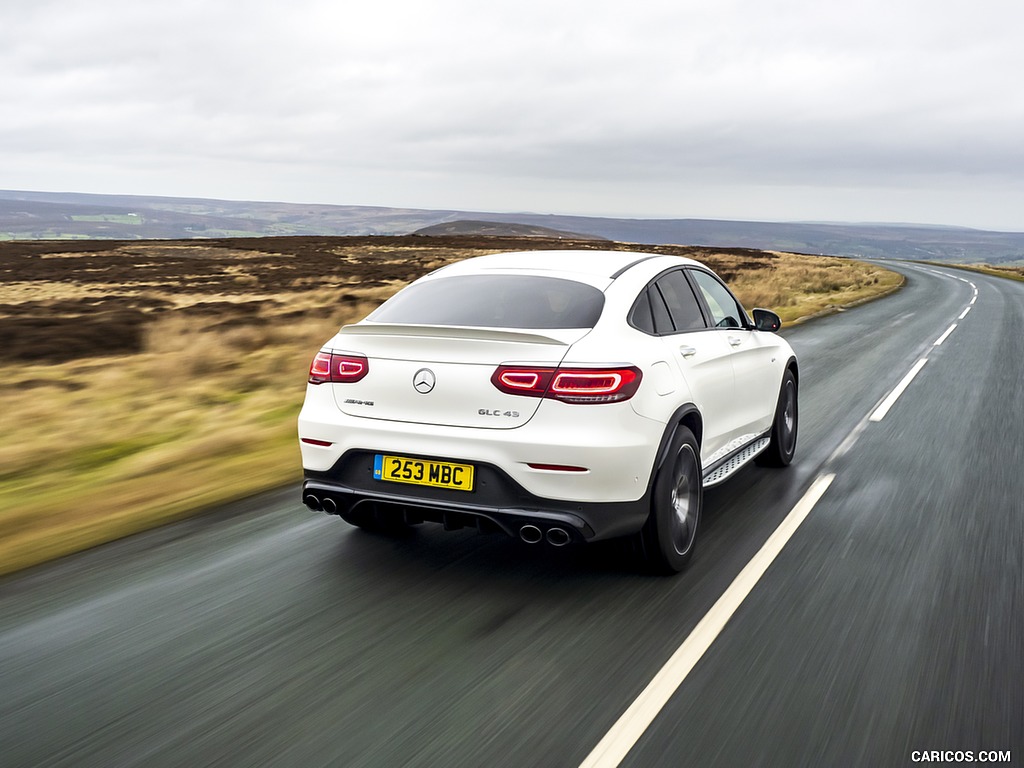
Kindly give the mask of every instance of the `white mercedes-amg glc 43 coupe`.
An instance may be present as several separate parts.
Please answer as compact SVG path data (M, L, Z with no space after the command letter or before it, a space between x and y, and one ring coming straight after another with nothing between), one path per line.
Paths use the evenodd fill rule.
M424 522L502 532L529 542L556 546L628 536L653 569L667 573L681 571L692 555L700 520L703 488L722 482L749 462L782 467L792 462L797 438L798 362L789 344L777 334L781 319L769 310L753 309L752 320L724 283L703 264L677 256L624 252L580 250L503 253L456 262L416 280L359 322L342 328L313 358L298 427L305 478L302 491L304 504L366 529L395 533Z

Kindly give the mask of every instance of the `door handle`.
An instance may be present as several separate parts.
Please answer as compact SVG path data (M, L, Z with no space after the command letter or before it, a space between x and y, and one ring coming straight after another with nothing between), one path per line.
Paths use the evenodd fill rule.
M695 355L697 351L695 348L689 346L683 345L679 349L681 355L685 358L689 358Z
M740 338L730 336L728 339L728 343L733 347L737 347L742 343L742 339Z

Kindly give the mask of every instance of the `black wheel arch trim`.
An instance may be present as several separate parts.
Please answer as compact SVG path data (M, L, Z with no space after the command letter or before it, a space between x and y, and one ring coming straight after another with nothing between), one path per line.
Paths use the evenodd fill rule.
M648 493L653 489L655 478L666 460L671 443L680 426L685 426L691 429L700 447L703 437L703 418L695 403L686 403L675 411L669 420L668 424L660 442L655 461L654 469L649 480Z
M783 369L792 371L797 384L799 385L800 374L799 373L799 365L796 356L792 355L787 361Z

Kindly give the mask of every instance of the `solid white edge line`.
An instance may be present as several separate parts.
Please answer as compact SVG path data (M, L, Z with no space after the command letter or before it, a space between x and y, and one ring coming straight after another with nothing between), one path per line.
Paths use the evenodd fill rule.
M956 328L958 324L954 323L933 343L933 346L940 346L949 336Z
M614 768L620 764L723 629L729 620L834 480L836 474L822 474L817 477L800 500L668 661L616 722L583 762L579 768Z
M922 358L916 363L896 387L882 402L870 416L869 420L873 422L877 422L881 421L927 362L927 358Z
M958 319L963 320L971 310L972 308L973 307L969 306L962 312Z

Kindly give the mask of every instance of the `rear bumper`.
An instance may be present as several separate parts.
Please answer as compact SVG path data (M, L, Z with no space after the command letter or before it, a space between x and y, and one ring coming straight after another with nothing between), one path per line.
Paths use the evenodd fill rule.
M544 400L532 420L516 428L485 429L356 417L339 411L329 390L310 385L298 422L303 467L309 473L332 472L350 451L363 450L384 454L421 457L500 468L522 490L541 499L584 503L631 502L641 498L648 485L665 424L638 415L627 402L588 407ZM561 472L538 469L537 465L567 465L586 468L586 471Z
M568 533L571 541L593 541L625 535L638 531L646 520L650 507L648 492L635 501L611 502L580 502L542 498L531 493L500 468L491 464L476 462L476 488L471 492L391 483L373 479L373 451L348 450L330 469L322 471L306 469L302 492L303 502L311 508L345 517L362 510L372 510L379 516L392 517L409 523L434 522L443 524L447 529L473 527L485 531L500 531L518 538L524 526L535 526L543 535L557 527Z

